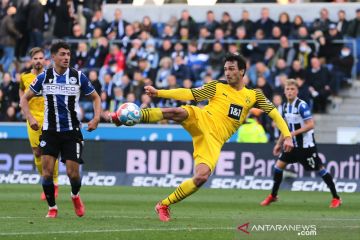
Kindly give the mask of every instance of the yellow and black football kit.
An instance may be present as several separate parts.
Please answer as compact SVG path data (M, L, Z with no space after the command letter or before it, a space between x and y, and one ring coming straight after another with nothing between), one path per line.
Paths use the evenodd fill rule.
M28 136L30 143L31 147L34 148L38 147L40 142L40 137L42 133L42 128L44 116L44 99L42 95L38 95L34 97L29 101L29 108L31 115L35 118L39 125L39 130L36 131L31 128L27 120L27 128ZM25 72L21 74L20 81L20 89L25 92L29 89L30 84L36 79L36 75L29 71L30 72ZM41 159L34 156L35 160L35 164L39 173L42 174L42 168ZM58 161L56 161L56 165L54 171L54 184L58 184Z
M273 119L285 137L290 135L287 125L275 107L264 95L261 90L255 89L249 89L245 87L238 91L233 88L225 82L221 81L212 81L199 88L189 89L180 88L169 90L158 90L158 97L165 98L172 98L178 100L194 100L198 102L209 99L209 103L202 109L198 107L187 105L182 107L188 112L189 116L186 120L182 122L183 127L190 133L193 139L194 154L195 166L203 162L210 167L211 171L214 171L223 144L236 132L239 127L245 120L250 109L254 107L262 109L266 113Z

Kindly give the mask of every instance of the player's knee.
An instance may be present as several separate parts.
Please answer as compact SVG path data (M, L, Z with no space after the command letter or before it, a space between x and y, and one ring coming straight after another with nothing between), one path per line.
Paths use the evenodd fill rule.
M53 171L52 171L48 169L44 169L43 167L42 173L42 177L45 179L52 179L53 177Z
M33 153L36 158L41 158L41 149L37 148L33 148Z
M200 174L202 175L196 175L194 178L194 182L197 187L201 187L208 179L209 176L205 174Z

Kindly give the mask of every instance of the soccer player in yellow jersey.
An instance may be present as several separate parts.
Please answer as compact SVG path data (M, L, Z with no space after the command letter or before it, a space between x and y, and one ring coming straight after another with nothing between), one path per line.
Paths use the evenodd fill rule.
M39 142L40 136L42 132L42 126L44 115L44 99L42 95L39 95L30 100L29 105L30 111L39 124L37 132L29 126L29 122L27 120L27 130L30 143L34 157L35 161L35 165L40 175L42 175L41 151L39 146ZM31 57L32 69L29 71L21 74L19 94L21 98L25 92L29 89L30 84L33 82L37 75L43 72L44 68L44 49L37 47L31 49L29 53ZM56 166L54 170L54 176L53 178L55 186L55 195L58 196L58 161L56 161ZM42 192L41 197L42 200L46 200L45 194Z
M158 90L151 86L145 86L145 90L148 95L153 97L170 98L178 100L194 100L198 102L209 99L208 105L201 109L199 107L187 105L176 108L158 108L142 109L142 114L141 121L145 123L156 122L165 119L170 119L178 122L192 135L194 151L193 156L195 163L195 173L193 177L182 182L173 193L158 203L155 208L160 220L165 222L170 220L169 205L173 204L182 200L198 190L208 179L211 174L214 170L222 147L227 140L236 132L239 127L245 120L250 109L254 107L262 109L265 112L274 120L284 137L283 147L285 152L289 152L293 147L291 136L286 123L275 107L263 94L260 90L246 88L243 79L246 69L246 62L240 55L230 54L226 56L224 68L226 81L212 81L199 88L191 89L186 89L182 88L167 90ZM120 124L115 113L110 113L108 117L110 121L118 125Z

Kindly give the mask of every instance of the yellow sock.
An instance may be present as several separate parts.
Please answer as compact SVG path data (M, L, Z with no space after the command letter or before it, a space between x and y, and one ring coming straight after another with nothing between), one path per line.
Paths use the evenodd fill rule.
M58 164L59 166L59 162L60 161L56 160L53 173L53 181L55 185L58 185L58 181L59 169Z
M36 157L34 154L34 159L35 165L39 174L42 175L42 166L41 157Z
M162 201L162 205L167 205L173 204L180 201L189 196L193 193L197 191L198 189L194 183L193 179L187 179L178 186L177 189L166 198L163 200Z
M148 108L146 109L141 109L141 122L144 123L155 123L163 119L163 115L161 109L159 108Z

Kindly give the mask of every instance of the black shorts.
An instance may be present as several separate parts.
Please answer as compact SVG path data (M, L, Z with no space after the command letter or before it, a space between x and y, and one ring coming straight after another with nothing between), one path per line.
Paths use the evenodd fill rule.
M280 160L289 164L298 162L303 165L304 169L308 171L317 170L319 170L321 166L323 166L321 159L319 157L316 147L311 147L309 148L295 148L290 152L282 152L280 156L279 157Z
M79 163L80 164L84 163L81 157L84 143L82 134L80 130L74 130L62 132L58 132L54 131L44 130L40 138L40 146L42 151L42 155L50 155L58 159L60 153L61 155L61 162L65 163L68 159Z

